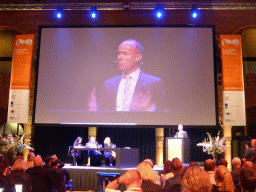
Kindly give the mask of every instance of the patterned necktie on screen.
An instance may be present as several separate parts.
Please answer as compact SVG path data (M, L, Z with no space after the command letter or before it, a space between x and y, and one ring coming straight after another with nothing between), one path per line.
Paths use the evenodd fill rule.
M129 111L131 100L132 95L131 86L131 78L128 76L125 77L126 81L126 82L124 90L123 103L122 107L122 111Z

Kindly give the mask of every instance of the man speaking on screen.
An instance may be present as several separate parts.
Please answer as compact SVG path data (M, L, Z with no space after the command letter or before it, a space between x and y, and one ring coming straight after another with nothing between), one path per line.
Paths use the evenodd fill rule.
M117 62L119 69L122 73L120 75L105 81L98 105L98 110L115 111L132 111L130 112L139 111L144 112L163 111L167 111L167 110L164 92L164 84L161 78L157 77L147 74L143 73L140 68L143 50L142 45L137 41L133 39L128 39L119 44L118 51Z

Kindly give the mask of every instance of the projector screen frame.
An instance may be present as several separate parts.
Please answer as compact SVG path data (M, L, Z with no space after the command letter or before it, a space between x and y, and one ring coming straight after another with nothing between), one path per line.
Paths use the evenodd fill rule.
M186 124L185 126L195 127L214 127L214 126L218 127L218 105L217 82L217 76L216 53L215 30L215 26L211 25L47 25L45 26L39 26L39 33L38 42L37 57L35 71L36 71L35 86L35 90L33 104L32 125L35 126L67 126L96 127L125 127L125 128L129 127L133 128L134 127L153 128L160 127L164 127L176 126L176 124L164 125L137 125L128 124L130 125L124 124L113 124L109 123L103 124L99 124L95 123L95 124L88 123L80 124L73 123L67 124L53 123L35 123L36 101L37 97L38 81L38 73L40 54L42 29L49 28L211 28L212 30L213 55L214 81L214 86L215 92L214 90L215 98L215 125L190 125Z

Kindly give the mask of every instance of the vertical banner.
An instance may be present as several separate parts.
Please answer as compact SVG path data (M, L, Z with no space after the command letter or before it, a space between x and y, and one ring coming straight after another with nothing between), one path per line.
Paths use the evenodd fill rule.
M13 55L12 62L12 69L10 86L9 97L8 114L8 118L7 123L28 123L29 111L30 84L30 78L31 68L32 56L34 40L35 35L31 34L29 35L16 35L14 39Z
M220 35L221 50L222 64L223 86L223 125L238 126L246 126L245 103L245 95L244 90L243 71L242 52L241 39L241 35Z

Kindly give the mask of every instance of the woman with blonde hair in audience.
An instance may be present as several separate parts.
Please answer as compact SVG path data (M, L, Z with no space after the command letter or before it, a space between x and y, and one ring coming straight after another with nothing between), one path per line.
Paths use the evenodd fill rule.
M235 188L231 174L227 167L223 166L225 165L221 165L216 168L215 177L216 185L213 185L213 192L220 192L218 191L225 192L234 192L235 190Z
M142 179L142 187L141 187L143 192L161 192L162 190L161 185L157 184L156 183L155 173L152 168L149 162L145 161L143 161L138 165L137 170L140 174Z
M188 169L182 179L181 184L182 192L211 192L212 188L212 183L211 185L209 176L206 171L197 166L193 166Z
M172 172L172 161L168 160L166 162L165 160L164 167L164 171L161 175L161 183L163 189L165 185L165 181L170 178L174 176L174 174Z

